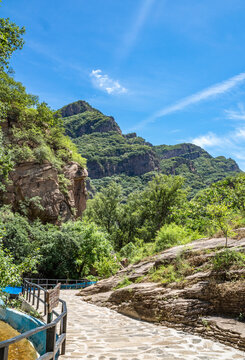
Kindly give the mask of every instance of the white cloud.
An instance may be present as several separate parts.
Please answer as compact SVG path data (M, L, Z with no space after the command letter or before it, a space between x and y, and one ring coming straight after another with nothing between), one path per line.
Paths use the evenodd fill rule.
M224 138L223 140L212 132L207 133L209 134L203 135L202 135L193 139L192 140L191 142L201 147L209 147L220 146L224 142Z
M190 141L197 145L206 149L208 148L214 153L218 153L224 154L229 150L230 156L239 162L240 167L244 172L245 168L245 127L239 127L232 131L227 133L222 136L219 136L211 132L208 133L195 138Z
M138 12L137 16L133 21L132 27L130 29L125 35L119 50L119 54L121 58L126 57L135 44L140 33L146 21L152 7L155 1L156 0L144 0Z
M245 140L245 128L240 128L236 129L234 136L233 136L236 141L238 141Z
M244 72L229 79L222 82L218 83L203 90L187 97L180 100L174 104L163 108L155 113L147 119L136 126L135 129L143 128L146 124L153 122L157 119L167 115L184 109L189 106L219 95L223 94L229 91L240 83L244 82L245 78L245 72Z
M99 69L95 70L92 70L92 73L91 71L90 75L95 86L100 89L107 92L109 94L122 94L127 92L128 90L119 84L120 83L116 80L111 79L108 75L104 74L101 73L103 72Z

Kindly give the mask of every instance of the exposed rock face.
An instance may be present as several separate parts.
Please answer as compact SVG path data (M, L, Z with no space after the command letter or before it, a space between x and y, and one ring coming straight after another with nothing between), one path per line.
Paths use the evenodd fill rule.
M176 146L171 146L173 147L163 145L157 146L155 147L158 152L159 157L162 159L169 159L175 157L181 157L186 159L193 160L201 156L204 156L211 159L211 155L210 155L204 150L198 146L195 145L190 143L184 143Z
M214 255L213 251L224 244L224 239L218 239L206 239L193 242L187 253L190 263L198 270L192 274L185 277L184 281L165 284L148 282L134 283L128 286L115 290L116 286L126 277L133 282L137 279L148 274L150 270L173 262L184 246L175 247L138 264L127 267L111 278L102 281L80 292L84 300L100 306L107 306L123 314L139 319L154 322L200 334L206 337L214 338L226 344L245 350L245 323L237 321L238 317L244 314L245 292L245 269L237 269L218 273L204 267ZM229 240L229 248L238 247L244 251L245 247L245 238L238 240Z
M2 199L3 203L12 205L13 210L19 210L22 204L28 205L28 216L32 219L39 218L44 222L56 223L61 220L66 221L75 217L81 216L86 206L86 194L85 179L87 175L87 171L74 162L69 163L64 170L65 177L70 181L66 191L63 191L58 176L57 170L48 162L41 164L29 162L18 165L9 175L10 183L7 187L7 191L3 194Z
M133 154L130 156L123 158L123 157L116 163L111 162L110 159L103 159L100 163L95 160L91 160L87 162L88 167L90 170L89 174L91 178L95 179L113 175L115 174L119 174L123 173L129 176L139 176L148 172L158 170L159 168L159 164L152 151L141 154Z

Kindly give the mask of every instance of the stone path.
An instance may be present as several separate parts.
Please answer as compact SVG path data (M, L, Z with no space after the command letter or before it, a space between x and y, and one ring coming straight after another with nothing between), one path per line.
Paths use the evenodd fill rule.
M62 290L61 293L61 298L67 302L68 310L68 327L66 355L60 357L59 359L81 360L79 359L104 360L156 360L160 359L167 360L173 360L177 359L186 360L245 360L245 354L237 350L215 342L168 328L131 319L109 309L99 307L86 303L79 297L75 296L76 291L71 290L67 291Z

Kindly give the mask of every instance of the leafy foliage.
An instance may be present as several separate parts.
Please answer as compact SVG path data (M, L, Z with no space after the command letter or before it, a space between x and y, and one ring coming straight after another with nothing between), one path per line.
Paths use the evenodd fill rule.
M215 255L212 260L213 268L216 271L223 270L227 270L232 266L244 266L245 264L245 255L241 252L233 250L227 249L224 250L215 254Z
M0 18L0 69L3 69L4 67L8 67L9 60L12 54L15 50L20 49L23 47L24 42L22 38L22 36L25 32L25 28L21 26L21 28L14 23L12 22L8 19Z
M1 147L0 154L0 173L1 179L7 180L9 171L16 165L22 162L32 161L42 163L48 160L61 173L65 164L70 161L75 161L85 168L86 162L77 151L76 147L68 137L64 135L64 129L62 124L62 120L58 112L51 110L46 103L39 103L37 97L27 94L23 85L15 80L3 71L0 71L0 109L3 109L0 113L0 143ZM2 184L1 189L5 190Z
M195 240L201 237L201 235L196 231L194 232L187 228L183 226L180 226L174 223L164 225L158 232L156 237L154 249L154 252L159 252L176 245L182 245L194 240Z

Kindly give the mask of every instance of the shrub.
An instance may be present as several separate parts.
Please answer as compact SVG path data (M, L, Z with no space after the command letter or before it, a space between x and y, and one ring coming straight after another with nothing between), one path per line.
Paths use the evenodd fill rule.
M131 258L133 257L137 249L137 247L131 242L128 243L128 244L123 247L120 251L120 254L122 257Z
M164 250L170 247L177 245L185 244L200 237L200 235L197 231L193 231L183 226L177 225L174 223L172 223L168 225L165 225L158 231L155 242L154 250L155 252L159 252Z
M100 277L107 278L114 274L118 271L120 266L117 260L114 256L108 257L104 256L94 263L94 267Z
M213 268L216 271L229 269L230 267L235 265L240 266L244 266L245 264L245 254L242 253L234 250L226 249L216 254L215 255L212 260Z

